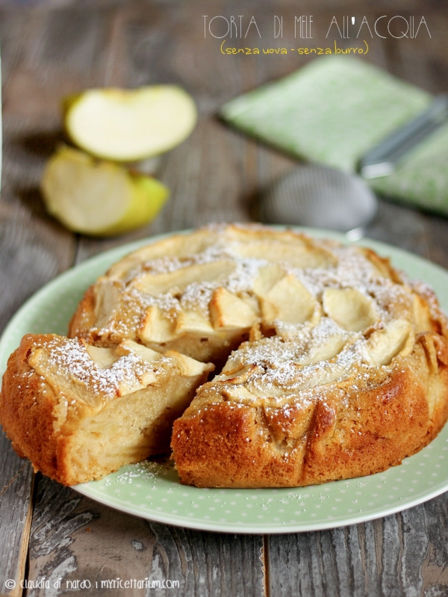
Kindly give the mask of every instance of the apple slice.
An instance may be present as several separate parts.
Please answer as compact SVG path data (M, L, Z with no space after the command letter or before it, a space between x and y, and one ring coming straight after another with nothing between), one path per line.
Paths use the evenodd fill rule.
M68 135L77 146L98 157L122 162L137 161L162 153L172 148L184 140L194 128L197 118L196 106L191 96L179 87L170 85L158 85L126 90L113 88L92 89L66 99L64 103L64 124Z
M121 234L145 224L155 217L168 197L169 191L162 183L153 178L132 172L114 163L99 161L78 150L63 146L49 160L43 173L41 188L48 212L59 220L70 230L94 236L111 236Z

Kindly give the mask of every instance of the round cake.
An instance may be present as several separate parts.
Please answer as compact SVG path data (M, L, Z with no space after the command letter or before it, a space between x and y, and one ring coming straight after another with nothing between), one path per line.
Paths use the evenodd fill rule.
M177 410L173 426L160 439L160 452L171 437L172 454L181 482L204 487L264 487L299 486L371 474L400 463L402 459L421 449L437 435L448 417L448 324L431 289L420 283L412 282L371 249L311 237L294 231L251 225L221 225L166 237L126 256L88 288L70 324L69 337L95 349L113 351L124 343L163 355L185 355L196 376L189 385L182 415ZM5 405L14 408L23 398L10 366L3 386L0 416L7 433L11 433ZM162 400L164 382L159 380L154 400ZM152 422L148 419L144 436L150 434ZM214 376L204 383L204 375L212 370ZM176 366L170 377L180 375ZM200 362L209 364L199 372ZM33 461L32 449L25 454ZM25 416L19 423L27 428ZM153 445L148 455L158 451ZM17 451L24 451L16 440Z

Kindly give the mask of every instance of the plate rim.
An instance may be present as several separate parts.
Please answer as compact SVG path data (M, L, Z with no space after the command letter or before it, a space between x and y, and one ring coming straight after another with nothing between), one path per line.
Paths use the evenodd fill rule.
M316 522L297 523L278 528L278 523L256 522L245 522L241 524L191 519L187 516L174 514L169 519L169 514L143 510L135 505L129 505L115 497L109 498L97 495L90 491L87 484L70 486L78 493L110 508L151 521L189 529L234 534L282 534L317 531L338 528L382 518L416 506L441 495L448 490L448 475L445 480L438 483L432 489L392 506L367 513L361 513L348 516L341 514L330 520L316 520ZM105 260L111 265L118 259L145 245L154 243L172 235L189 233L193 229L186 229L156 235L122 244L97 254L59 274L27 298L10 319L0 336L0 375L3 375L8 353L5 346L9 336L24 313L44 296L51 295L64 282L80 275ZM428 266L437 274L448 277L448 271L441 266L425 258L394 245L364 237L354 240L348 238L345 234L323 229L292 226L271 225L270 228L288 229L320 238L325 237L351 245L367 246L392 259L396 256L404 260L409 259L421 268Z
M111 508L149 521L188 529L223 533L253 535L277 535L310 532L327 530L349 526L378 519L407 510L422 504L443 494L448 491L448 479L439 488L406 502L380 511L367 514L361 514L349 517L340 516L342 520L336 519L332 521L311 523L293 524L287 527L280 527L266 523L253 523L245 522L243 526L232 523L222 523L203 520L202 522L175 515L173 520L166 515L161 515L156 512L146 513L129 507L124 504L114 504L106 499L99 496L94 496L87 490L80 486L70 486L76 492L94 501ZM239 489L239 491L250 491L250 489ZM297 487L288 489L301 489Z

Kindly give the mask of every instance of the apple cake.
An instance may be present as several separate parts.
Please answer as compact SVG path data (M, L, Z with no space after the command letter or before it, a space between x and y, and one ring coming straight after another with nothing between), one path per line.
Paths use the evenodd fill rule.
M171 452L181 482L202 487L266 487L299 486L371 474L395 465L433 440L448 418L448 323L433 292L425 285L411 281L371 249L306 236L302 233L253 225L221 225L169 236L139 249L119 261L88 288L70 323L69 339L51 336L26 336L20 348L12 355L4 378L0 408L1 421L17 450L31 459L35 467L65 483L96 478L122 465L167 450L172 425Z

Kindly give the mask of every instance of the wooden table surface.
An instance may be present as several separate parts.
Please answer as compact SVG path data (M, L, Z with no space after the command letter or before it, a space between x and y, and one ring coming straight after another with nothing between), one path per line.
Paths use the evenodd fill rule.
M323 39L331 15L360 14L359 4L314 1L262 3L247 0L207 2L139 1L62 1L0 2L0 33L2 49L4 135L3 156L3 185L0 206L0 268L1 328L27 297L63 271L93 255L120 244L160 233L199 225L212 221L250 221L250 202L267 182L295 166L291 160L226 128L214 117L219 105L243 91L287 73L306 62L293 56L221 56L217 39L203 35L202 15L255 15L259 25L268 25L274 13L290 19L296 14L314 14L315 40ZM194 531L150 522L111 510L37 474L11 451L9 442L2 436L0 494L0 593L19 595L24 580L63 579L61 590L46 591L29 585L25 595L73 594L64 588L66 580L115 578L168 579L179 581L179 588L147 590L148 595L325 595L448 596L447 494L387 518L335 530L276 536L245 536ZM172 189L172 198L158 218L150 225L124 237L98 241L70 233L46 215L37 189L43 165L61 138L60 99L67 94L92 86L132 86L162 82L180 83L195 96L201 120L189 140L162 157L157 174ZM444 3L382 0L361 10L371 18L384 14L425 15L433 38L373 40L366 59L433 93L447 91L448 63L446 36L448 16ZM377 219L369 227L366 235L412 251L448 268L448 220L382 201ZM104 595L144 595L144 590L109 590ZM8 591L7 578L16 582L16 588ZM258 41L250 34L246 43ZM264 40L272 45L272 35Z

